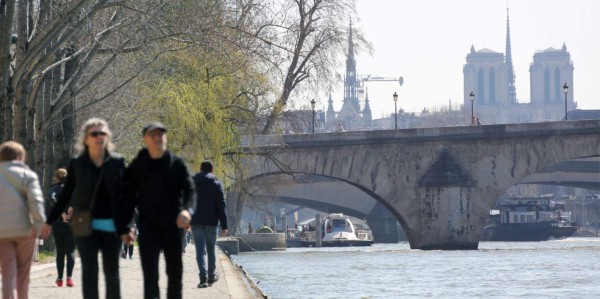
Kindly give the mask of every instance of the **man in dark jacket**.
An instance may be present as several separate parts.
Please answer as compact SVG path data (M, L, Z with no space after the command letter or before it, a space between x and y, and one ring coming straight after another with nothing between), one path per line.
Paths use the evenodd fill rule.
M159 256L161 249L165 256L168 281L167 298L182 298L182 248L183 228L188 228L190 221L195 209L195 193L192 179L182 159L169 152L167 148L166 128L162 123L153 122L145 126L142 132L146 148L140 151L129 167L126 176L127 194L125 202L124 219L129 222L133 215L134 207L137 207L139 236L138 240L144 279L144 298L149 299L159 298ZM132 237L126 234L121 236L124 241L128 243L132 242Z
M213 169L213 165L210 161L206 161L201 164L201 172L197 173L193 178L196 187L197 197L197 212L192 219L192 231L194 235L197 262L200 272L200 282L198 286L200 288L208 287L218 280L218 273L216 273L216 260L215 249L217 234L217 226L220 221L221 227L221 236L227 235L227 222L226 205L224 197L224 190L223 186L212 173ZM205 257L207 255L208 263L208 272L206 264Z

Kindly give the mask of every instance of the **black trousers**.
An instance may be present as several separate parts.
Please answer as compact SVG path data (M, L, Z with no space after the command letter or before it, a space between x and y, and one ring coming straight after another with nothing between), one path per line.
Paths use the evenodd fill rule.
M69 224L62 222L56 221L52 226L52 234L55 242L56 248L56 263L58 275L57 279L63 279L64 270L65 266L65 255L67 262L66 264L67 268L67 277L72 277L74 267L75 263L75 245L73 236Z
M182 251L182 244L183 230L179 229L174 225L172 227L160 229L139 228L140 233L138 238L139 250L144 278L144 299L155 299L160 297L158 284L159 276L159 255L161 250L163 251L166 264L166 269L168 280L167 299L182 299L182 278L183 274Z
M78 237L74 239L80 253L82 270L82 286L84 299L95 299L99 298L98 287L98 273L99 269L98 262L98 252L102 252L102 258L106 289L106 299L120 299L119 257L122 244L120 237L115 233L109 233L94 230L92 235L88 237Z
M125 244L123 244L123 250L125 254L125 257L128 256L131 258L133 254L134 247L133 243L129 245Z

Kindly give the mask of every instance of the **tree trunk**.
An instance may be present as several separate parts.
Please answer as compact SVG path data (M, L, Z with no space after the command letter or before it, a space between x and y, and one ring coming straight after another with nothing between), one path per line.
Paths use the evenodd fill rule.
M11 58L10 51L12 36L12 30L16 0L0 0L0 142L12 139L12 99L10 86L10 66Z
M243 214L245 199L243 194L238 192L231 192L227 197L228 226L231 235L237 235L241 233L241 229L240 225Z
M71 98L66 106L61 110L61 114L63 117L67 116L62 122L62 129L64 142L66 150L63 153L62 162L66 165L72 155L75 130L74 128L75 124L74 110L75 108L74 100L75 99ZM66 62L65 64L64 77L64 81L68 81L74 75L79 59L76 58ZM75 51L73 46L69 46L65 51L65 56L71 56Z
M29 82L28 75L21 78L12 78L12 85L16 86L14 98L14 123L13 136L16 141L22 144L26 145L27 131L26 133L27 113L27 89ZM19 1L17 11L17 27L18 25L17 47L15 53L16 66L20 66L27 53L28 41L27 42L28 32L28 1Z

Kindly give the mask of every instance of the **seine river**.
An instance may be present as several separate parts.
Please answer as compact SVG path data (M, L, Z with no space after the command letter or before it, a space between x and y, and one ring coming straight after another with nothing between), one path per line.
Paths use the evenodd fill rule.
M570 238L569 239L539 242L481 242L477 251L432 251L410 250L408 243L388 244L376 244L371 247L357 248L291 248L286 251L245 253L233 257L234 262L244 267L254 280L272 298L568 298L600 298L600 238Z

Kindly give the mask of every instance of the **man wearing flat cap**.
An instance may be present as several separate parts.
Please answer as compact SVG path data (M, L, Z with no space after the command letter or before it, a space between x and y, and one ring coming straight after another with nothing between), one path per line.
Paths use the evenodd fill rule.
M139 220L137 224L139 231L138 240L144 280L144 298L160 298L158 285L159 269L159 256L161 249L165 256L168 281L167 298L182 298L182 240L185 229L189 228L196 204L194 184L183 160L167 150L167 130L163 123L155 122L150 122L142 130L143 140L146 147L140 151L127 170L126 178L127 192L123 212L125 221L129 222L133 216L134 208L137 207ZM122 235L122 240L128 243L133 241L129 235Z

